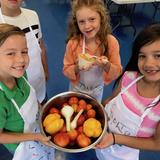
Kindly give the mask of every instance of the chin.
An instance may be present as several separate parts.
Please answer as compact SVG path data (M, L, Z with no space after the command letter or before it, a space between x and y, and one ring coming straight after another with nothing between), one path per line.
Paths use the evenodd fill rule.
M23 73L19 73L14 75L14 77L19 78L23 76L24 75L24 71Z

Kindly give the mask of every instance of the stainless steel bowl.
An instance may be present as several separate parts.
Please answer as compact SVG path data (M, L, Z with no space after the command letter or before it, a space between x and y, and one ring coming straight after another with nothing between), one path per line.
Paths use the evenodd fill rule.
M48 100L48 101L43 107L40 113L40 125L41 133L47 136L49 135L44 131L42 124L42 123L44 119L48 113L50 108L54 106L55 107L60 109L60 106L62 106L62 104L66 103L70 97L75 96L79 98L79 99L83 99L88 103L92 104L94 109L95 109L96 113L96 119L97 119L101 122L102 126L102 130L103 130L100 136L92 141L92 142L89 146L82 148L78 148L78 145L77 148L64 148L57 145L51 141L50 142L50 143L53 147L57 149L65 152L76 153L86 151L90 149L94 148L95 145L100 141L104 134L107 128L107 117L103 106L93 98L90 96L86 94L76 92L72 92L68 91L70 92L64 92L57 95Z

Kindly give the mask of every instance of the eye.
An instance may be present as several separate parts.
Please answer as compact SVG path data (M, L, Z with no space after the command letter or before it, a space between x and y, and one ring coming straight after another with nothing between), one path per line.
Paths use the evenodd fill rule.
M160 60L160 54L156 54L155 57L155 58Z
M28 51L23 51L20 53L25 54L29 55L28 54Z
M91 22L93 22L97 19L95 18L90 18L89 21Z
M139 54L138 57L138 59L144 59L146 56L143 54Z
M81 20L77 22L81 25L85 23L85 21L83 20Z
M8 56L12 56L16 54L15 52L7 52L6 55Z

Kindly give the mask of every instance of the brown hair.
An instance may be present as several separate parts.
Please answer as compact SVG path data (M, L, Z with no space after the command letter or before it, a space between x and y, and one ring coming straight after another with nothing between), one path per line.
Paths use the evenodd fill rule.
M83 7L87 7L95 11L100 14L101 20L101 26L99 31L97 35L101 43L101 45L103 49L103 55L105 55L107 56L108 47L107 40L107 35L112 33L110 22L110 18L109 13L106 8L102 0L77 0L73 1L71 6L72 8L71 12L70 12L68 28L68 36L67 43L70 38L80 39L80 35L82 35L82 34L79 29L76 18L76 12Z
M20 35L25 36L25 34L20 28L13 25L10 25L5 23L1 23L0 26L0 46L4 43L7 38L13 35Z

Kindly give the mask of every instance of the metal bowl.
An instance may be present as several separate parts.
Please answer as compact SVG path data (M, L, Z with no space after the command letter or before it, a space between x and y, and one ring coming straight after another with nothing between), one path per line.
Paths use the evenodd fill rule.
M41 133L44 135L48 136L48 135L44 130L42 123L44 119L49 112L50 108L54 106L55 107L60 109L60 106L62 106L62 104L66 103L70 97L75 96L79 98L77 99L83 99L88 103L92 104L93 108L96 112L96 119L100 121L102 126L102 131L101 135L97 138L92 139L92 143L88 146L83 148L77 147L79 146L72 148L73 147L65 148L61 147L55 144L54 142L50 141L51 146L55 148L64 152L76 153L86 151L90 149L94 148L95 145L100 141L104 134L107 128L107 118L103 105L101 104L95 99L88 95L83 93L76 92L72 92L68 91L70 92L64 92L57 95L48 100L46 104L43 107L40 113L40 125Z

